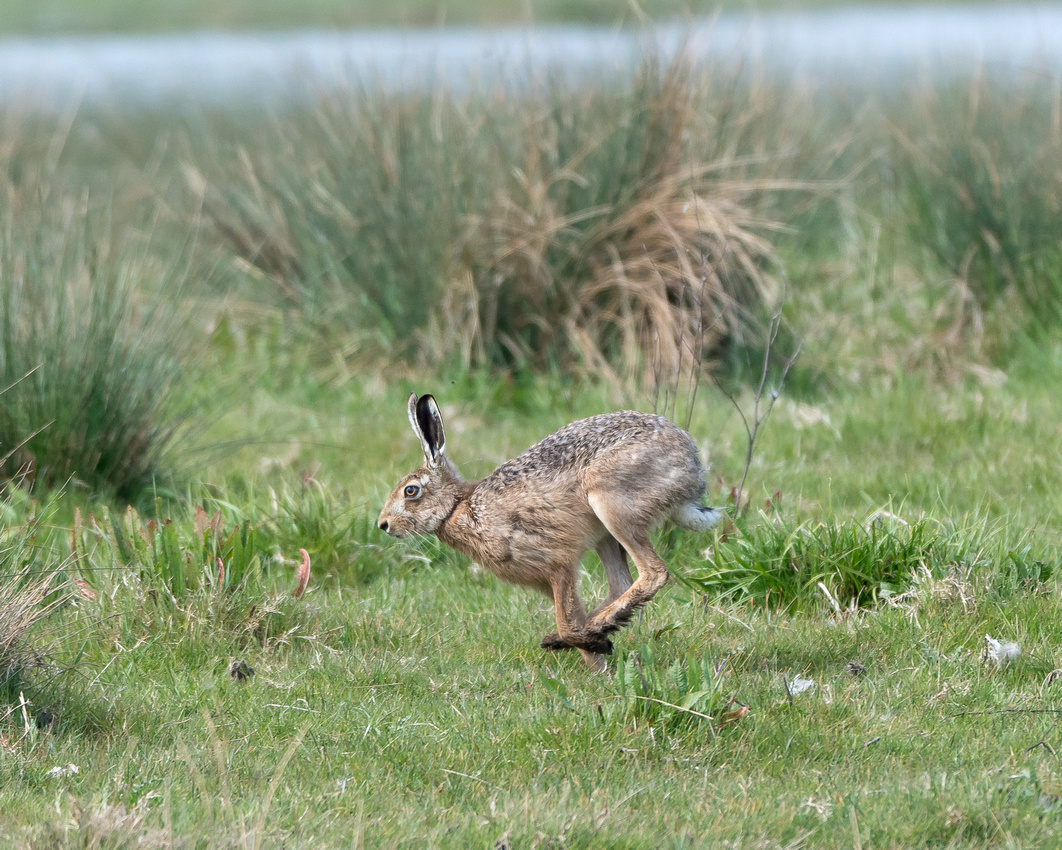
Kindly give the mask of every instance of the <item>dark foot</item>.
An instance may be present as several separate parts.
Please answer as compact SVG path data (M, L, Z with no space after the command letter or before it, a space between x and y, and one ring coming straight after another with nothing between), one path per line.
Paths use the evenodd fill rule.
M558 633L554 632L543 637L540 643L540 647L545 650L552 651L559 651L573 649L575 648L560 637Z
M591 617L586 626L586 631L588 635L603 637L626 627L634 616L639 614L645 602L617 611L613 614L610 620L594 623L595 617Z
M558 651L572 649L580 649L591 652L608 655L613 653L613 645L611 640L603 635L585 635L576 643L565 641L555 632L546 636L541 640L540 647L549 651Z
M588 635L586 640L578 647L588 651L610 656L613 652L613 644L611 640L604 635Z

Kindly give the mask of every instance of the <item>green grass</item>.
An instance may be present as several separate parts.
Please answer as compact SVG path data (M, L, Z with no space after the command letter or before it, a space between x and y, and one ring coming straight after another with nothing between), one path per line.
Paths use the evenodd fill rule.
M776 538L804 521L824 564L871 560L883 552L853 525L881 505L910 522L925 550L911 550L901 526L892 530L912 562L912 582L891 574L888 599L868 591L865 608L835 607L812 587L792 606L672 583L616 643L622 678L593 675L572 655L546 655L536 648L553 617L546 601L480 573L437 545L389 541L371 523L384 490L419 457L398 388L377 398L355 384L340 395L319 386L297 459L288 470L261 473L261 488L221 485L168 509L182 551L200 552L193 507L222 508L226 525L246 517L262 529L262 557L271 551L270 529L288 528L281 552L329 550L340 526L348 547L338 562L322 558L306 598L290 598L295 568L271 561L268 582L225 592L202 584L174 604L162 590L170 576L126 567L84 521L79 568L97 593L51 618L38 638L49 646L49 663L23 686L30 726L16 704L5 722L0 817L6 840L37 846L124 846L143 836L156 846L345 845L360 834L366 846L490 844L507 833L514 844L564 840L576 846L684 846L704 843L852 845L856 828L863 843L910 846L1048 844L1058 839L1058 771L1052 749L1059 626L1057 468L1029 449L1041 437L1008 417L986 415L975 440L979 386L923 387L911 400L935 393L937 404L918 418L902 407L872 430L867 419L887 413L883 395L847 392L840 439L826 424L796 430L784 400L769 423L752 475L754 499L773 493L777 521L750 518L747 533L724 540L684 533L661 536L661 550L687 582L711 571L703 549L765 565L776 563ZM523 407L485 410L479 389L438 389L454 433L448 450L470 472L481 472L558 424L601 405L591 396L569 409L555 407L547 381ZM720 397L707 396L694 417L694 432L715 453L716 498L741 470L740 425ZM987 392L982 408L1005 408L1014 394L1049 421L1057 403L1042 382L1020 382ZM956 440L955 409L967 406L963 431L980 452L963 464L920 466L927 446ZM301 511L325 515L350 503L350 522L290 523L306 485L325 501ZM1021 658L1001 668L981 658L986 634L1021 645ZM203 469L207 481L239 480L253 465L241 454ZM1004 504L979 486L989 476L1005 494L1039 471L1042 487ZM58 560L70 543L65 520L47 543ZM314 485L300 484L298 470L310 457L322 463ZM591 562L586 590L600 596L603 579ZM786 696L797 676L815 682L811 690ZM234 681L229 668L243 660L255 673ZM80 773L58 778L47 771L73 763ZM299 415L299 393L287 390L288 413ZM41 710L59 719L54 727L36 728ZM860 434L860 453L838 447Z
M1057 663L1058 599L1055 586L998 596L989 576L972 581L961 594L926 586L902 604L834 620L824 612L785 618L756 608L708 605L675 588L662 596L623 640L623 650L650 645L661 673L690 656L709 658L722 694L749 706L749 714L723 728L673 712L661 719L637 711L618 682L583 671L577 658L543 656L534 643L550 619L545 604L495 582L450 570L422 569L357 592L318 591L273 638L254 642L203 621L205 609L164 617L143 606L136 618L107 618L86 609L69 625L90 626L91 642L78 667L91 673L62 702L47 692L28 697L61 717L56 729L27 731L14 721L6 732L17 750L4 761L3 821L10 841L56 836L70 846L113 827L117 810L142 818L133 835L152 835L160 847L177 838L196 846L231 846L249 840L275 844L342 846L360 832L367 845L491 843L505 834L520 844L563 835L574 846L661 846L731 841L787 843L808 832L819 847L851 846L853 808L863 842L910 846L1021 844L1051 843L1057 836L1058 766L1039 740L1055 745L1052 688L1042 683ZM985 632L1021 642L1024 658L1002 670L979 660ZM800 676L815 682L814 690L787 697L785 684ZM228 674L232 661L244 660L256 675L239 683ZM78 764L77 776L50 779L49 769ZM86 702L101 715L86 729ZM51 805L63 791L59 823ZM284 754L298 745L282 773Z
M478 105L451 92L376 100L360 91L309 114L280 104L271 116L78 113L68 129L28 116L4 122L0 348L15 377L42 366L0 397L9 419L40 411L64 471L28 488L46 445L15 461L0 512L0 647L12 647L0 711L0 844L22 847L648 847L1053 846L1059 843L1058 695L1062 456L1061 355L1048 292L1024 299L1011 287L1054 256L1019 214L1008 268L970 323L954 321L973 280L949 259L982 250L993 173L1006 208L1036 210L1047 222L1058 193L1040 154L1054 149L1042 122L1007 123L1015 108L1043 118L1036 89L984 86L979 101L980 160L955 157L956 119L913 91L860 105L727 77L695 92L696 121L653 103L653 91L552 89L498 103L496 169L477 158L492 145L452 129ZM736 527L705 535L664 530L656 542L677 577L616 640L615 676L593 675L574 654L543 654L537 641L554 626L546 600L500 583L433 541L391 541L376 529L376 514L391 485L421 459L404 411L409 391L436 393L448 426L448 452L468 476L479 476L579 416L625 407L666 409L711 455L708 500L722 504L744 472L746 430L724 392L705 381L693 402L673 373L608 380L608 370L562 371L531 331L517 340L531 357L467 360L411 355L448 313L431 298L450 280L431 263L459 256L452 241L480 224L492 239L513 222L482 209L510 210L532 150L541 153L546 198L565 214L595 207L660 176L639 164L666 161L673 177L693 161L740 163L740 180L774 187L747 195L744 216L786 222L786 232L761 231L785 295L778 355L800 339L804 348L760 437ZM587 234L572 223L541 243L554 265L503 268L503 241L486 241L475 267L524 284L549 267L555 297L565 297ZM228 192L230 226L297 239L296 264L269 269L218 230L201 199ZM713 372L747 412L763 346L754 329L720 355ZM373 302L349 323L320 320L371 286L397 313L385 323ZM101 458L147 457L126 492ZM168 433L178 423L193 436L140 455L139 433ZM1020 645L1019 658L1001 665L985 655L986 636ZM27 575L50 577L63 596L19 596ZM451 204L455 173L483 184L463 197L500 205ZM376 241L349 238L340 209L353 210ZM301 294L344 261L344 287ZM310 591L294 597L301 548L311 555ZM603 365L621 373L623 346L606 333ZM967 86L939 95L961 117L971 104ZM589 556L586 596L605 592L598 564ZM0 456L14 450L37 425L3 435ZM705 244L690 230L677 241L696 257ZM563 165L587 165L561 192ZM657 134L649 104L676 126ZM972 209L962 201L966 179L980 192ZM682 190L728 199L694 180ZM417 337L403 310L425 318ZM439 208L458 218L429 228ZM594 315L616 309L603 295Z
M205 29L240 30L270 30L324 28L422 27L484 25L494 26L560 22L635 25L647 19L664 21L694 15L709 16L719 8L737 10L828 6L835 0L768 0L756 3L739 0L644 0L635 7L624 0L535 0L492 2L481 0L405 0L385 5L365 0L306 0L295 6L282 0L228 0L222 3L210 3L205 0L181 0L138 2L117 0L1 0L0 5L0 32L16 35L165 32Z
M600 0L581 4L556 0L536 0L530 3L507 2L487 3L477 0L442 2L438 0L407 0L387 6L363 0L342 3L337 0L308 0L296 9L289 3L273 0L209 3L199 0L135 3L119 0L88 3L83 0L46 0L30 3L25 0L4 0L0 7L3 32L14 34L90 33L113 32L165 32L204 29L245 30L271 30L317 28L435 27L442 25L494 25L557 21L612 23L621 19L634 24L638 20L630 6L617 0ZM679 0L652 0L643 7L648 14L665 18L683 15L691 9L705 13L716 4L690 3Z

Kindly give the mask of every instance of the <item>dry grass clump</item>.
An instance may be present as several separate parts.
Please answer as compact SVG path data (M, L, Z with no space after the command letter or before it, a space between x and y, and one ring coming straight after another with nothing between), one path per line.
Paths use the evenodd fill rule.
M65 600L65 594L57 592L59 571L41 568L33 540L39 529L39 520L25 514L25 506L18 503L27 500L21 494L16 501L5 494L0 502L0 694L12 683L18 683L21 674L38 663L40 652L31 639L32 630Z
M650 59L631 78L565 84L558 79L486 94L447 91L379 94L352 91L324 98L311 115L288 114L275 121L275 138L246 144L185 168L189 183L213 224L214 233L252 280L268 281L278 299L342 340L347 356L396 356L410 363L538 369L549 365L626 379L680 373L743 334L762 303L773 301L776 260L769 236L777 227L765 213L764 196L786 184L757 177L749 115L735 115L735 91L718 84L708 70L680 57L667 66Z
M487 258L478 290L487 307L478 311L480 339L501 335L514 348L518 339L525 345L512 353L516 361L533 362L565 340L568 358L591 372L612 377L647 377L650 369L674 376L692 367L730 338L740 338L754 310L773 295L769 271L775 257L765 234L773 225L749 206L763 186L747 176L739 155L724 151L707 120L712 114L712 81L704 72L678 60L667 69L651 63L643 67L627 92L589 92L558 107L546 102L525 114L524 138L535 140L507 193L497 198L486 220L473 221L478 257ZM499 314L508 320L510 327L496 325Z
M523 137L531 141L507 191L496 196L486 216L471 219L468 244L478 270L470 270L479 309L464 312L477 323L451 338L465 363L475 363L475 346L493 338L513 361L541 366L551 353L562 351L562 364L613 378L650 377L651 372L678 375L694 367L728 340L741 339L756 309L776 294L771 274L775 259L767 234L776 226L752 208L750 201L763 192L764 184L746 176L748 163L733 153L721 152L704 119L711 103L710 80L680 61L668 68L647 65L627 92L590 92L558 109L547 101L523 114Z
M32 666L38 656L27 639L28 634L35 625L46 617L57 603L44 604L53 589L55 572L41 576L27 570L18 574L0 578L0 686L22 671Z

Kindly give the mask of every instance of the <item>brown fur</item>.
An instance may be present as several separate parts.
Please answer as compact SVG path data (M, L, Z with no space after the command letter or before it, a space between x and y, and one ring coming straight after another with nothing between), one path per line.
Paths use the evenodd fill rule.
M444 424L432 395L409 398L409 418L424 450L425 464L399 481L380 514L379 527L395 537L432 533L506 581L539 590L554 601L558 631L542 639L544 649L578 648L591 668L604 669L603 654L611 653L610 633L622 627L669 579L666 565L650 545L649 531L668 519L693 530L707 529L721 517L721 510L699 505L706 487L693 438L663 417L631 411L603 414L567 425L477 482L466 481L446 456ZM578 593L578 571L584 553L595 548L604 566L610 590L602 604L587 616ZM631 582L628 555L638 569L638 579Z

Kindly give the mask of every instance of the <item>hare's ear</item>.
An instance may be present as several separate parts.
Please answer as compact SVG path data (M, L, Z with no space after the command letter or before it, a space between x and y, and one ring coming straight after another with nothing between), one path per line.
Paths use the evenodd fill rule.
M442 417L434 398L429 394L418 398L415 393L410 395L408 402L408 414L411 425L421 442L426 464L434 469L445 450L445 434Z

